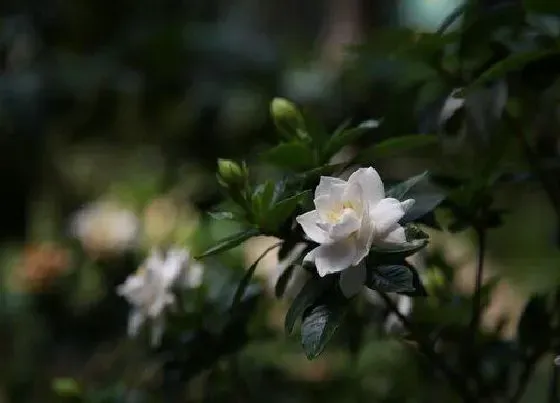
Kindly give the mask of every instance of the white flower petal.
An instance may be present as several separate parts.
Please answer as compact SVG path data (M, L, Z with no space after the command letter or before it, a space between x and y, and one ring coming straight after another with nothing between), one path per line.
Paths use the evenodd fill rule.
M413 199L408 199L406 200L401 202L401 205L404 211L407 212L412 208L415 203L415 200Z
M342 201L346 206L350 206L358 212L362 212L362 206L364 198L364 191L360 184L356 182L351 183L349 182L345 189L342 197Z
M314 248L305 255L303 259L303 262L310 262L314 263L317 251L317 248Z
M412 298L405 295L400 295L399 298L398 302L397 307L400 313L405 316L409 316L412 310L413 304Z
M162 338L165 328L165 317L161 316L155 319L154 319L152 324L151 341L152 346L158 346L161 342Z
M138 335L140 328L145 321L146 319L145 315L139 310L135 309L130 313L128 323L128 335L131 337L135 337Z
M392 245L405 243L407 241L404 228L397 223L384 237L379 239L377 243L380 244L388 244Z
M361 168L355 171L350 177L348 181L349 184L358 183L362 189L363 193L363 198L371 204L369 205L374 205L385 197L385 192L383 183L379 175L375 169L371 167L366 168Z
M396 223L404 216L405 212L400 201L393 198L387 198L382 200L374 207L370 213L375 226L376 233L383 238L387 232L389 232Z
M190 267L186 272L183 279L183 286L186 288L198 288L202 284L203 280L204 269L202 265L198 263L192 263Z
M350 209L345 209L341 215L337 223L333 224L330 228L329 235L330 239L335 240L342 240L346 238L352 234L360 229L361 225L361 221L357 214L354 210Z
M322 196L328 196L329 198L341 200L340 199L346 186L346 182L338 178L326 176L321 176L319 184L316 188L314 198L316 199Z
M314 250L314 260L318 273L321 277L347 269L354 262L356 255L356 245L350 240L346 240L335 243L321 245Z
M357 233L356 242L357 251L355 259L352 265L357 265L368 255L372 245L375 233L375 226L370 216L368 204L364 204L364 209L362 213L361 226Z
M314 204L316 208L319 215L319 219L326 222L330 221L330 215L334 211L339 208L341 203L340 199L331 198L329 195L324 195L314 199Z
M312 210L297 217L296 220L301 226L305 233L309 238L315 242L320 243L331 242L326 231L317 226L317 224L320 220L319 214L316 210Z
M343 294L348 298L350 298L360 292L366 280L367 272L365 264L360 264L356 266L352 266L348 268L342 272L339 281L339 285Z

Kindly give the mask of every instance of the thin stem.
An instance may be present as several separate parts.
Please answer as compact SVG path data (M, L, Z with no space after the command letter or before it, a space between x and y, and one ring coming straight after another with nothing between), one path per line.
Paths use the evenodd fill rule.
M420 349L431 361L435 366L439 368L462 398L464 403L474 403L478 400L473 396L464 379L450 367L434 349L430 340L423 337L406 317L399 311L397 307L387 294L379 290L377 290L391 312L395 314L403 324L409 331L418 344Z
M477 229L478 254L477 267L475 281L475 289L473 297L472 312L470 327L471 347L474 347L476 336L480 323L481 313L482 309L481 302L482 296L481 291L482 287L483 275L484 258L486 246L486 232L482 229Z
M478 254L475 281L475 287L473 296L471 321L469 325L469 332L468 334L469 340L464 351L464 357L470 364L472 371L472 375L478 386L478 393L482 394L486 392L490 392L491 388L486 384L482 378L478 368L479 364L476 352L476 346L477 336L480 325L482 310L482 290L484 262L484 258L486 250L486 233L484 229L476 227L476 231L478 250Z
M558 383L560 379L560 368L555 362L552 370L551 377L549 383L549 390L548 403L558 403L559 399L559 387ZM558 325L558 318L556 315L556 313L560 307L560 287L556 291L552 307L551 306L552 325L553 329L556 329ZM556 346L554 352L556 358L560 353L560 349Z
M558 383L560 376L560 368L556 365L554 365L552 370L551 377L549 383L549 388L548 403L558 403Z

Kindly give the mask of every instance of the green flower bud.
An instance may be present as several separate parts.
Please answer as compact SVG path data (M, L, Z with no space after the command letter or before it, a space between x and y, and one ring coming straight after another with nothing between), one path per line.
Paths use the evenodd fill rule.
M278 130L285 136L289 138L298 137L303 139L308 137L305 127L305 123L303 117L299 111L295 104L283 98L274 98L271 103L270 108L271 115Z
M222 185L226 186L232 186L237 187L242 186L245 182L247 175L246 168L241 166L235 162L231 160L225 159L218 159L218 179Z

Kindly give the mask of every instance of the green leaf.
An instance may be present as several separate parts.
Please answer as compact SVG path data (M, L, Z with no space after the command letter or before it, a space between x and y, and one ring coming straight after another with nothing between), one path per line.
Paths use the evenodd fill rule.
M393 255L392 257L404 258L409 256L417 252L425 247L428 243L428 239L416 239L405 243L388 246L375 246L371 248L371 252L375 255L381 255L381 259L385 255Z
M322 175L332 175L334 172L343 168L348 164L346 163L341 163L337 164L329 164L318 167L299 174L290 180L290 184L301 182L305 182L310 181L317 179Z
M415 291L414 284L414 278L412 270L408 267L403 265L382 265L374 268L369 275L367 286L372 289L384 292L391 292L402 293L406 292L410 293Z
M303 287L295 298L286 315L285 322L285 332L292 335L295 324L305 311L314 304L333 283L334 276L325 276L327 277L320 278L312 277Z
M379 127L380 122L376 120L369 120L362 123L358 126L348 130L349 121L344 122L333 134L324 146L323 159L328 160L345 146L353 143L359 139L364 134L368 131Z
M409 292L406 291L399 294L405 295L411 297L425 297L429 295L416 268L409 263L403 260L402 264L407 267L408 267L412 274L413 278L412 283L414 290Z
M415 240L427 240L429 239L429 235L416 225L414 224L409 224L405 227L405 231L406 239L410 241Z
M307 358L311 360L319 356L340 325L347 311L347 305L341 301L334 301L328 304L322 304L314 306L306 312L303 318L301 330L301 342Z
M439 35L442 35L459 20L467 9L467 4L461 4L452 11L449 15L445 17L444 21L441 24L436 33Z
M461 92L463 95L484 84L502 77L511 72L520 70L524 67L529 64L547 57L555 55L560 53L560 49L549 49L545 50L541 50L514 54L495 64L486 70L466 88Z
M550 316L547 310L547 300L545 296L541 295L534 295L528 302L520 318L518 329L518 339L520 346L526 350L529 350L545 346L548 340L551 331Z
M220 211L216 212L208 212L208 215L214 219L215 220L234 220L236 219L236 215L232 212L226 211Z
M410 198L410 194L412 189L418 184L427 179L428 175L428 171L425 172L410 178L396 185L391 188L386 192L386 196L389 197L394 198L398 200L403 201Z
M251 199L254 215L258 217L266 216L268 214L274 195L275 190L275 186L274 182L270 181L266 181L265 183L257 187L252 196Z
M279 225L285 222L295 210L297 206L306 196L310 194L310 191L305 191L297 194L286 199L280 201L273 206L267 214L266 221L269 226L274 229Z
M532 12L551 14L553 15L556 14L556 15L560 14L560 3L555 1L547 0L524 0L523 3L527 11Z
M263 160L278 167L298 172L312 168L315 164L315 157L313 152L306 143L298 141L294 141L286 143L282 143L272 149L265 151L262 155Z
M260 234L259 230L254 228L250 228L252 229L245 230L232 235L220 241L215 245L196 257L197 260L201 259L232 249L252 237L256 236Z
M247 288L248 287L256 269L261 260L271 251L276 248L279 247L282 242L278 242L265 250L255 261L249 268L241 280L235 292L232 304L232 310L234 310L239 304L241 300L244 295Z
M422 217L436 208L446 197L445 193L440 188L430 181L428 171L404 181L389 189L386 193L386 197L390 197L402 201L409 199L414 199L415 203L407 212L400 223L406 223Z
M438 143L438 138L436 135L418 134L412 134L414 135L409 135L394 137L390 138L372 146L361 152L357 159L361 162L370 162L378 158L384 158L393 157L406 152L420 148L430 146Z
M287 286L291 278L295 268L295 265L290 265L282 272L277 281L275 287L275 294L276 298L281 298L284 294Z

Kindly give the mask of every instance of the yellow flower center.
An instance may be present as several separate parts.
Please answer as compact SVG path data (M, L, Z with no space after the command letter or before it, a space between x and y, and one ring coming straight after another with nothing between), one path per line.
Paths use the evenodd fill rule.
M334 223L338 222L344 210L349 209L356 211L357 211L357 207L355 203L351 201L345 201L340 204L327 213L327 219L332 223Z

